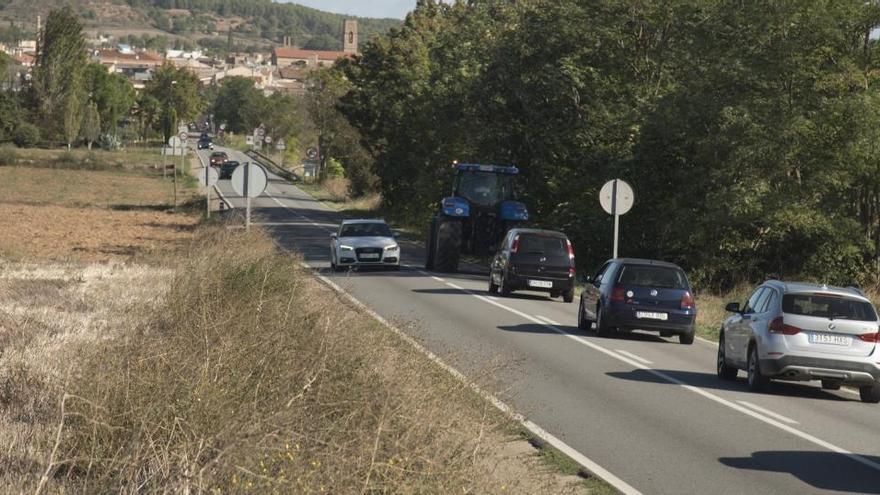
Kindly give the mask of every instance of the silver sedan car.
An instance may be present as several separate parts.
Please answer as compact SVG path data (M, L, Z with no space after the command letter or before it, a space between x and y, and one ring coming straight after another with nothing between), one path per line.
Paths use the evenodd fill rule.
M400 268L400 247L387 223L383 220L345 220L341 224L337 232L331 235L330 246L331 266L334 271L339 271L350 266L385 266L395 270Z
M722 325L717 358L717 375L724 380L734 380L740 369L747 370L749 388L755 391L763 390L771 379L795 381L820 380L824 389L835 390L844 385L858 386L862 402L880 403L880 331L877 312L869 299L858 289L829 287L811 284L768 281L757 288L742 308L737 302L728 304L726 310L733 313Z

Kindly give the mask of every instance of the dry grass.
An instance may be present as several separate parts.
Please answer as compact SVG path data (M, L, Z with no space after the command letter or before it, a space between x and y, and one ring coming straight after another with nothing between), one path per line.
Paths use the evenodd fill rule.
M159 270L113 265L94 268L0 264L0 328L4 352L0 361L0 436L7 448L0 452L0 482L14 491L33 491L40 485L49 492L210 492L350 493L354 492L429 493L553 493L581 491L584 487L545 472L531 451L512 447L512 425L491 406L372 319L346 305L287 256L277 255L272 240L259 232L249 237L240 231L204 230L186 253Z

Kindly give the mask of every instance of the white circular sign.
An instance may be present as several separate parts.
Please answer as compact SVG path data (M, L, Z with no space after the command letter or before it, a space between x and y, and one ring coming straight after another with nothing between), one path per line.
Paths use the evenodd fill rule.
M203 187L210 187L215 186L219 179L218 171L213 167L208 166L202 171L198 173L198 179L200 183Z
M272 143L272 139L271 136L265 136L264 140L266 144L270 144Z
M311 159L314 159L318 157L318 151L317 149L313 147L309 147L306 151L306 156Z
M622 215L628 212L632 208L634 201L634 192L630 185L624 181L619 179L614 179L604 184L599 194L599 198L601 206L608 214L615 215Z
M168 141L168 145L172 147L173 148L177 148L181 147L182 143L181 139L177 136L171 136Z
M267 185L267 175L262 166L252 163L246 162L236 167L232 175L231 182L234 191L242 197L248 197L252 198L260 196L264 191Z
M186 132L180 132L178 136L180 140L186 141L188 137L188 133Z

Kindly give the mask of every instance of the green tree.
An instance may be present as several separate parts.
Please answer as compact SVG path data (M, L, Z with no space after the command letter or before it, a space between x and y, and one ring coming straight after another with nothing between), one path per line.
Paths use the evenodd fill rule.
M89 101L95 104L100 116L101 127L100 131L116 137L118 133L119 121L128 115L135 103L135 92L133 87L127 79L119 74L109 73L105 67L99 64L92 63L86 66L84 73L84 82Z
M222 80L212 108L216 121L226 124L228 130L237 133L245 132L252 129L246 128L246 123L243 116L249 104L262 95L254 86L253 80L242 77L227 77Z
M199 82L195 75L184 69L177 68L168 62L155 71L154 78L149 81L144 90L144 94L153 98L158 104L158 113L155 123L165 142L169 140L171 136L176 134L178 124L183 121L187 121L195 117L202 109L202 101L199 96Z
M63 133L68 149L71 149L72 145L78 138L83 121L83 104L79 95L73 95L65 100L65 104L63 118Z
M93 102L88 102L83 113L83 119L81 133L83 138L86 142L88 149L91 150L94 142L96 142L100 136L101 132L101 117L97 105Z
M68 6L64 9L51 11L48 17L37 47L36 64L33 73L33 83L38 113L45 129L52 135L63 135L68 145L77 137L79 119L65 118L68 111L74 111L78 116L84 94L82 90L83 82L83 72L87 59L85 42L82 33L82 26L78 18ZM77 132L70 135L75 127Z

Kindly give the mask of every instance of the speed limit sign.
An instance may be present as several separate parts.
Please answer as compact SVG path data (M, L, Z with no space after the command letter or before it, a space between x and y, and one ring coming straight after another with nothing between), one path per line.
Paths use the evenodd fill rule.
M178 136L182 141L185 141L188 137L188 133L186 132L181 131Z

